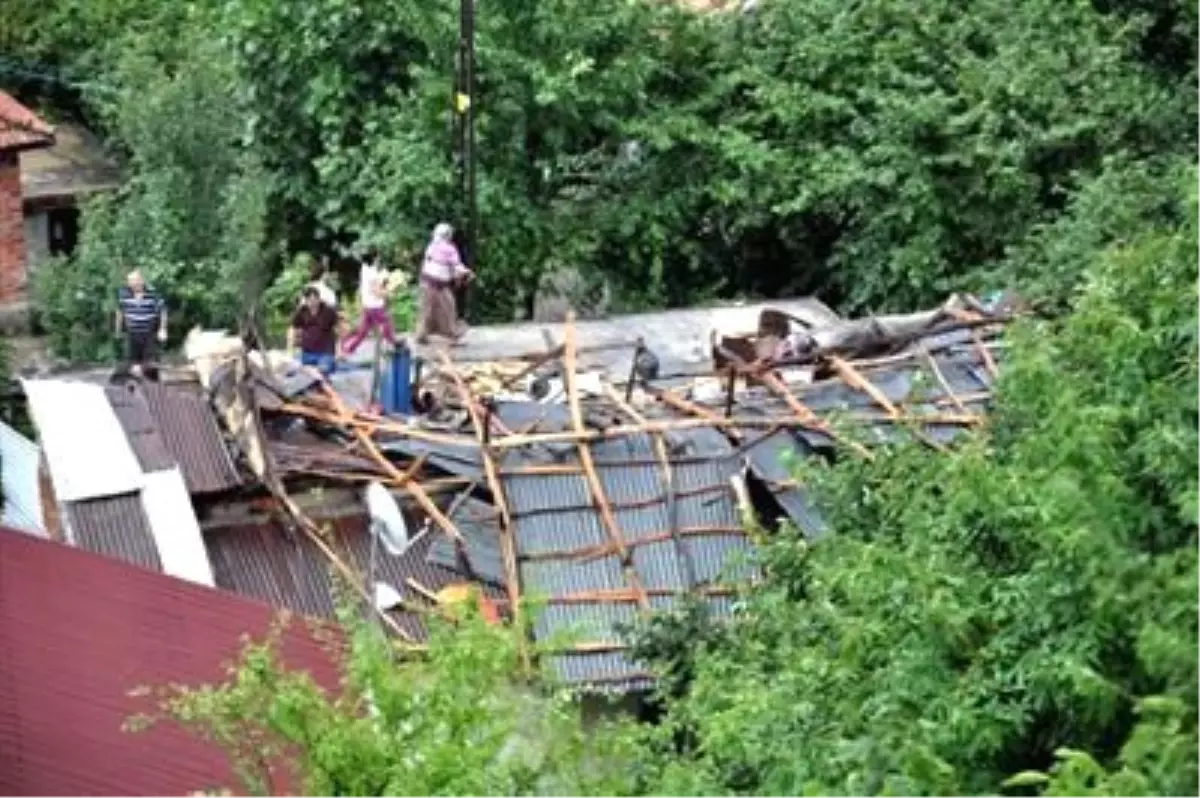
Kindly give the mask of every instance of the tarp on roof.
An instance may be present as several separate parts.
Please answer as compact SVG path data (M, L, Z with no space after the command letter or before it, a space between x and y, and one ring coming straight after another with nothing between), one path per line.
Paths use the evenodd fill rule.
M51 380L23 380L22 384L47 462L57 498L62 503L135 492L143 485L143 470L110 403L103 387L79 382Z

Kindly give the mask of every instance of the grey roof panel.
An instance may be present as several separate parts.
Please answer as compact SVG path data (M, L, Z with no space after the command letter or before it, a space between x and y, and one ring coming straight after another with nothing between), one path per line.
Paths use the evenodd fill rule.
M492 505L473 499L467 499L454 509L449 518L463 535L465 545L463 553L467 567L472 575L496 585L505 585L506 578L497 512ZM461 570L463 566L460 557L458 544L446 534L438 533L429 545L428 562L452 570Z
M65 503L67 519L75 544L83 549L122 560L155 571L162 571L162 563L139 493L128 493L109 497Z
M585 561L574 559L539 560L523 562L521 571L526 593L550 599L588 591L624 589L625 583L619 557L612 555Z

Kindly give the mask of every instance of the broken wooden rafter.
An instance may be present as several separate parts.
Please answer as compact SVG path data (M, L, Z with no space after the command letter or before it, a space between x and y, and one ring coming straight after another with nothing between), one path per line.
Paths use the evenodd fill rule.
M887 413L889 419L895 421L901 417L901 412L879 388L868 380L848 362L836 357L830 357L828 361L836 373L847 385L866 394ZM915 427L911 430L917 438L928 446L943 453L947 451L945 446Z
M235 419L242 423L238 431L239 441L262 455L251 463L257 477L321 553L380 617L384 624L407 644L414 648L419 648L408 634L385 612L376 609L373 598L357 573L347 565L325 541L321 530L303 511L289 495L284 485L274 472L269 458L266 454L265 436L259 422L260 415L254 393L247 385L250 372L244 351L232 370L234 380L232 399L228 399L226 418L227 423Z
M759 375L759 379L799 417L811 424L815 423L819 432L846 446L867 460L873 459L872 453L859 442L845 439L830 428L828 424L820 420L812 410L806 406L790 392L781 379L774 372L766 371Z
M945 377L936 360L928 350L923 348L922 353L924 359L931 373L939 384L944 393L944 398L949 399L960 412L966 413L970 412L962 400L954 391Z
M462 536L457 528L441 511L418 481L407 476L385 457L368 434L359 427L351 427L352 432L359 440L367 452L400 486L408 488L410 493L419 505L434 522L455 540L461 540ZM322 386L336 406L340 403L340 399L327 382L322 382Z
M650 608L649 598L633 565L630 553L605 494L595 469L590 448L586 442L577 441L578 453L585 472L585 479L607 532L621 559L624 573L639 606L647 612ZM563 368L568 404L571 420L576 432L584 432L582 414L578 392L576 369L576 339L573 314L568 314L564 340Z
M494 459L488 446L488 437L484 420L480 418L479 410L469 388L443 350L440 354L444 365L461 394L474 428L484 467L485 476L500 516L502 554L510 606L515 619L519 619L520 607L520 597L519 576L512 518L504 489Z

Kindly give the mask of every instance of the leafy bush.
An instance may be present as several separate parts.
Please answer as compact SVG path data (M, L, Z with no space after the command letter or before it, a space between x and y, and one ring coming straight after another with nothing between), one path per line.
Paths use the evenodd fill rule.
M1061 328L1032 322L1013 333L992 427L944 458L902 446L869 463L852 462L802 475L827 512L832 534L811 547L792 533L765 548L766 583L751 594L727 644L696 653L692 691L671 709L660 790L674 794L745 792L772 794L994 794L1010 776L1010 786L1045 784L1052 794L1191 794L1197 790L1197 701L1197 355L1196 170L1187 174L1185 223L1144 233L1094 256L1085 287ZM672 751L679 738L693 741L681 759Z
M397 659L378 631L346 608L341 617L347 637L337 654L341 683L328 694L307 673L287 669L280 659L278 630L264 641L248 642L223 684L150 689L157 705L149 714L133 719L132 728L142 730L156 722L172 721L225 747L241 786L251 794L278 794L280 772L267 770L268 763L284 768L304 795L604 795L627 794L631 780L624 764L633 754L629 729L620 723L585 730L569 695L521 679L519 631L487 625L473 612L452 629L444 620L432 619L433 633L427 654Z

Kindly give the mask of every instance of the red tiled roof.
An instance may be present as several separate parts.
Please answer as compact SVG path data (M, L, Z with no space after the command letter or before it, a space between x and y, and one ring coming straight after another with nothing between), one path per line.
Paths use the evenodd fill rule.
M260 638L268 627L273 611L260 603L12 531L0 530L0 741L0 795L182 795L214 787L235 787L223 752L171 725L136 734L121 731L124 720L145 708L127 695L130 690L143 685L214 683L222 678L221 663L237 656L242 633ZM296 620L285 630L283 655L290 667L307 669L319 683L334 688L337 674L325 650L309 636L306 625Z
M52 145L54 141L54 129L7 93L0 91L0 151L4 150L25 149Z

